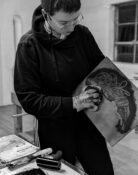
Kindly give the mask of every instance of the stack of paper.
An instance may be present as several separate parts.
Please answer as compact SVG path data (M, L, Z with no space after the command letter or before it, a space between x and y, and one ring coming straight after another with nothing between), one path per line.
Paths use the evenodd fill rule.
M2 168L6 163L7 165L7 163L12 161L29 155L34 153L39 150L39 148L26 141L19 137L15 135L10 135L2 137L0 139L0 168Z

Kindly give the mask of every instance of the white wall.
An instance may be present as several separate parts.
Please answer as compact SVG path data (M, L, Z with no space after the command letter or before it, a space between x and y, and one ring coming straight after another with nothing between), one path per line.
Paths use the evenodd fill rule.
M92 32L98 44L102 51L106 54L105 52L107 52L107 45L105 44L107 40L108 35L107 31L108 25L108 6L105 2L105 0L87 0L87 3L83 0L83 6L84 20L84 24L87 25Z
M82 0L82 9L84 16L84 24L89 27L89 28L93 34L99 46L103 53L107 56L112 60L113 60L113 55L114 31L114 5L119 3L128 2L133 2L133 0L86 0ZM133 76L137 71L138 73L138 64L133 65L135 64L121 63L115 63L129 78L133 78ZM138 82L135 83L138 84Z
M87 25L92 32L99 46L104 53L106 55L112 58L113 56L113 48L114 30L114 9L113 5L116 4L124 2L127 2L128 0L88 0L82 0L82 8L84 16L84 24ZM130 0L128 1L132 1L134 0Z
M17 15L21 16L23 27L22 32L24 33L31 28L31 19L33 11L37 6L40 2L39 0L1 0L0 3L0 51L0 105L4 105L12 103L11 102L11 91L13 91L13 69L15 57L14 39L13 36L13 15Z
M3 94L2 96L3 92L3 88L1 87L3 87L2 84L3 81L2 76L2 60L0 59L0 104L2 104L3 98ZM1 39L1 35L0 38L0 57L1 59L1 43L2 45Z

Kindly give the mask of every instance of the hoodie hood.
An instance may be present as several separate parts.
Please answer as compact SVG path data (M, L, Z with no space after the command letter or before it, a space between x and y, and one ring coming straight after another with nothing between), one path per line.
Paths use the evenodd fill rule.
M76 33L74 36L74 30L69 36L68 35L66 39L62 40L55 37L50 34L45 30L44 26L44 22L45 22L41 12L42 7L40 4L35 10L33 14L32 21L32 31L35 36L38 40L38 41L44 45L49 45L50 47L52 57L54 68L56 75L56 81L59 82L59 75L57 67L57 59L54 52L54 47L59 47L63 49L67 49L70 48L75 47L75 41L77 37Z
M32 21L32 30L36 37L40 39L41 40L50 41L50 35L45 31L44 26L44 19L42 15L41 10L42 9L41 5L39 6L35 9L35 10L33 14Z

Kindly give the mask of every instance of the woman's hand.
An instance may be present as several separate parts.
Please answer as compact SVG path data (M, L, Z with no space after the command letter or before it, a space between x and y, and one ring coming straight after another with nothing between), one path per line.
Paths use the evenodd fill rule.
M102 100L102 97L101 88L96 86L87 86L78 96L74 96L73 99L73 108L77 110L77 112L78 112L85 109L90 108L94 111L97 111L98 109L98 107Z

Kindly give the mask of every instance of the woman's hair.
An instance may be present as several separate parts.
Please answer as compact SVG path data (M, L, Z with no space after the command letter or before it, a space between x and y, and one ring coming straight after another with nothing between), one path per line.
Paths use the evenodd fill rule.
M41 0L41 5L44 10L52 16L53 16L55 12L57 12L61 10L65 12L70 13L78 11L81 7L81 3L80 0Z

